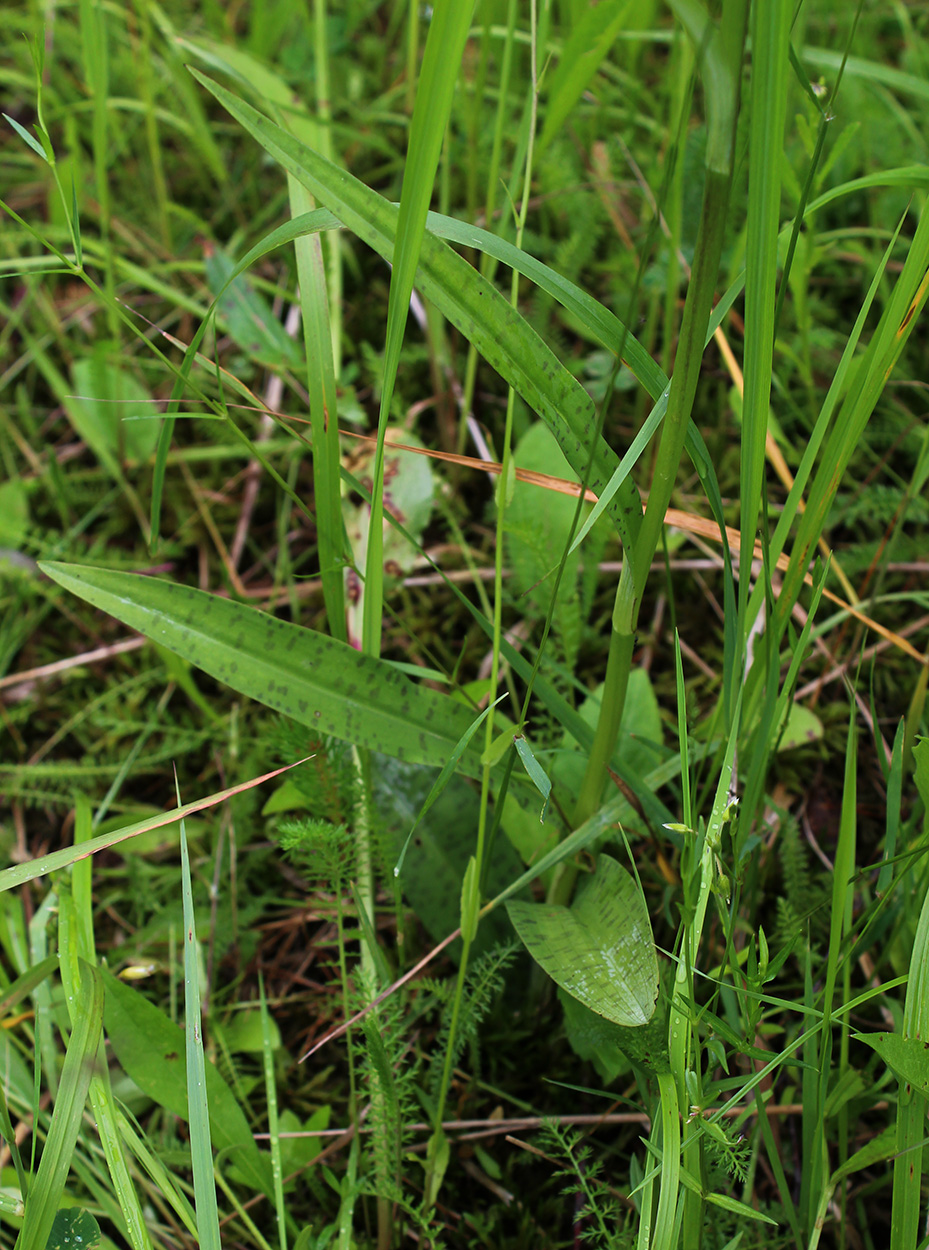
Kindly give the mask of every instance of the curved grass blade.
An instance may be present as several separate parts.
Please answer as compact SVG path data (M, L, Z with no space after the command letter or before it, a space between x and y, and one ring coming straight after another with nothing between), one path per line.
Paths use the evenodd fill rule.
M305 761L301 760L202 799L193 801L182 808L160 813L119 829L107 832L80 844L49 853L0 872L0 893L71 865L78 861L103 849L107 849L142 833L174 823L179 819L218 804L233 796L273 778Z
M592 454L593 470L588 480L591 488L599 495L619 460L602 438L591 447L596 428L595 411L590 397L518 312L459 255L426 232L419 257L419 285L424 295L475 345L488 362L549 425L574 471L583 478ZM399 210L346 172L337 168L200 72L190 71L287 171L295 176L351 230L388 260L392 260ZM643 523L638 491L627 481L609 511L627 547Z

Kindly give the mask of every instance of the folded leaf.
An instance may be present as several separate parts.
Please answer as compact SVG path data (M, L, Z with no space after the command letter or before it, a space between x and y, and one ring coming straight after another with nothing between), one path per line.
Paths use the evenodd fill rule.
M600 854L594 875L584 882L572 907L514 901L506 903L510 919L531 955L560 987L593 1011L616 1024L635 1027L645 1025L653 1015L659 987L658 963L649 919L642 894L631 876L614 859Z

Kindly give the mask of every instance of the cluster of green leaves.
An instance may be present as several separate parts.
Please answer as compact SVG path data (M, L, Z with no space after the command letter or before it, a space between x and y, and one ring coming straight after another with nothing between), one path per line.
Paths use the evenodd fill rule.
M929 251L924 74L926 32L910 12L759 5L743 3L572 3L523 14L512 0L436 4L428 22L408 5L272 3L240 14L142 0L129 11L83 3L46 27L40 5L4 10L10 104L0 347L10 402L0 411L1 697L12 748L0 766L13 818L0 832L17 865L0 875L4 1003L32 1006L9 1050L2 1134L13 1152L9 1210L26 1245L55 1245L54 1208L80 1201L140 1250L152 1240L218 1242L220 1205L249 1245L391 1245L405 1222L427 1241L442 1238L438 1201L469 1196L443 1123L457 1066L524 1110L572 1110L575 1099L540 1086L541 1072L577 1085L574 1052L649 1118L647 1141L626 1129L605 1161L556 1125L548 1135L586 1205L535 1212L526 1175L511 1224L473 1209L450 1239L546 1246L579 1230L605 1245L767 1244L773 1219L793 1244L818 1244L835 1203L863 1228L888 1209L894 1250L917 1243L927 1002L925 673L900 646L883 654L869 704L879 820L859 820L858 737L848 729L843 776L831 731L820 742L835 818L802 816L829 874L802 847L799 821L780 813L810 776L775 756L844 719L844 686L818 718L793 697L814 642L848 672L863 646L862 613L902 633L923 604L909 567L924 545L929 442L914 395L919 372ZM325 1021L361 1012L326 1089L299 1067L294 1001L256 1002L257 920L281 904L283 855L299 866L322 916L335 918L331 976L311 1009ZM198 814L161 841L164 765L179 759L182 794L199 793L218 753L238 781L281 751L285 763L312 754L266 801L231 792L225 827ZM712 630L664 513L696 484L721 541L720 627ZM443 470L397 445L462 452L476 427L502 467L492 498L457 464ZM457 931L448 975L378 1000L421 954ZM706 342L743 329L744 392L703 368ZM636 667L661 558L678 651L656 621L653 668ZM787 1167L767 1101L800 1103L801 1185ZM287 1143L281 1127L327 1128L330 1118L349 1130L332 1158ZM517 470L573 479L600 497L596 508L517 480ZM560 995L510 968L510 922ZM426 550L441 538L472 576L474 592L441 577ZM46 1138L36 1169L15 1147L12 1118L31 1116ZM72 626L93 658L80 668L10 680L73 651ZM147 995L96 967L100 955L153 975ZM842 548L805 589L808 560L822 539ZM311 1203L284 1189L288 1164L309 1168ZM77 811L75 845L59 851L61 806ZM413 288L423 297L421 342L406 324ZM371 428L375 446L360 453L340 431ZM856 1140L889 1092L882 1131ZM413 1154L415 1119L431 1124L425 1154ZM887 753L880 725L908 715ZM274 1221L249 1214L243 1196L260 1197ZM104 1146L80 1123L89 1099ZM514 271L509 301L495 275L501 263ZM122 843L122 864L87 857ZM184 985L187 1055L176 1022ZM842 51L820 47L839 20ZM112 619L152 640L142 651ZM112 1043L114 1096L100 1038ZM767 486L765 455L784 484Z

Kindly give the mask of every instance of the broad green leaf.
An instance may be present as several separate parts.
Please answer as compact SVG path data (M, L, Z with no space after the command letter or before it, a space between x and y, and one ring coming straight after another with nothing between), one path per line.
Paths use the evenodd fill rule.
M220 681L307 726L319 736L329 734L410 762L441 767L472 721L467 709L445 696L414 683L391 666L367 656L337 640L208 593L145 576L58 563L45 563L39 567L62 586L179 654Z
M119 478L116 467L123 459L145 460L153 453L158 438L160 421L151 395L134 374L114 361L104 344L92 357L77 360L71 369L72 386L75 393L67 405L69 416L77 432L113 476ZM125 420L149 416L153 420Z
M856 1039L871 1047L900 1080L908 1084L918 1092L929 1098L929 1050L925 1041L898 1033L855 1033Z
M824 732L822 722L814 712L802 704L791 702L784 730L777 749L782 752L796 748L822 739Z
M261 1012L257 1010L237 1011L228 1023L221 1025L215 1019L211 1028L221 1036L224 1047L231 1053L261 1053L264 1045L264 1027ZM279 1027L274 1017L269 1015L266 1019L272 1050L278 1050L282 1044Z
M103 1240L101 1229L92 1213L80 1207L60 1208L56 1213L45 1250L96 1250Z
M615 1033L620 1027L591 1011L575 998L559 989L558 995L564 1014L566 1036L575 1054L583 1061L592 1062L605 1087L609 1086L620 1075L630 1071L629 1060L617 1043Z
M558 905L507 902L509 917L530 954L561 988L592 1010L619 1025L644 1026L654 1013L659 984L658 964L648 914L641 894L633 879L613 858L600 854L594 874L584 881L571 908Z
M594 406L589 396L523 318L498 292L455 252L428 233L423 236L417 282L424 295L476 346L483 356L549 425L576 474L584 476L591 454L591 441L596 427ZM203 74L190 71L290 174L297 178L354 233L388 260L392 260L399 210L342 169L337 168ZM632 482L626 481L609 510L626 545L641 526L641 502ZM606 485L619 460L602 438L593 445L593 465L588 484L596 494Z
M107 1036L117 1060L130 1078L153 1101L186 1121L188 1117L187 1081L184 1031L139 991L128 986L108 972L102 972L106 991L104 1015ZM232 1092L212 1063L205 1063L206 1094L213 1145L218 1150L233 1150L231 1158L239 1172L257 1189L270 1196L272 1192L270 1162L258 1149L244 1113Z

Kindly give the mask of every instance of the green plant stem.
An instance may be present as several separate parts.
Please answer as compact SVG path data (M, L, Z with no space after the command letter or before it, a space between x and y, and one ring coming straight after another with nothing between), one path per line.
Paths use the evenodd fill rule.
M660 538L680 463L702 363L703 351L724 239L732 167L725 173L707 170L702 213L690 285L686 299L677 354L648 503L634 551L625 553L613 614L609 656L599 720L575 815L575 827L587 820L599 805L621 724L638 618L648 575Z
M497 510L495 568L494 631L488 699L491 705L486 722L485 747L489 751L493 741L494 710L499 674L502 627L504 527L506 506L511 488L512 462L512 438L515 392L509 388L502 456L502 468L497 491ZM462 932L463 946L435 1115L433 1140L430 1145L425 1187L427 1204L431 1203L436 1183L435 1162L438 1156L442 1123L451 1074L451 1067L471 944L476 928L470 932L464 913L465 902L463 897ZM534 0L530 7L532 37L531 58L532 69L529 141L526 159L524 183L517 228L517 247L521 244L530 199L532 162L537 113L538 95L536 55L536 6ZM482 771L481 801L475 855L475 875L478 883L482 877L490 788L490 764L486 763ZM515 309L518 301L518 275L515 269L512 275L511 300Z

